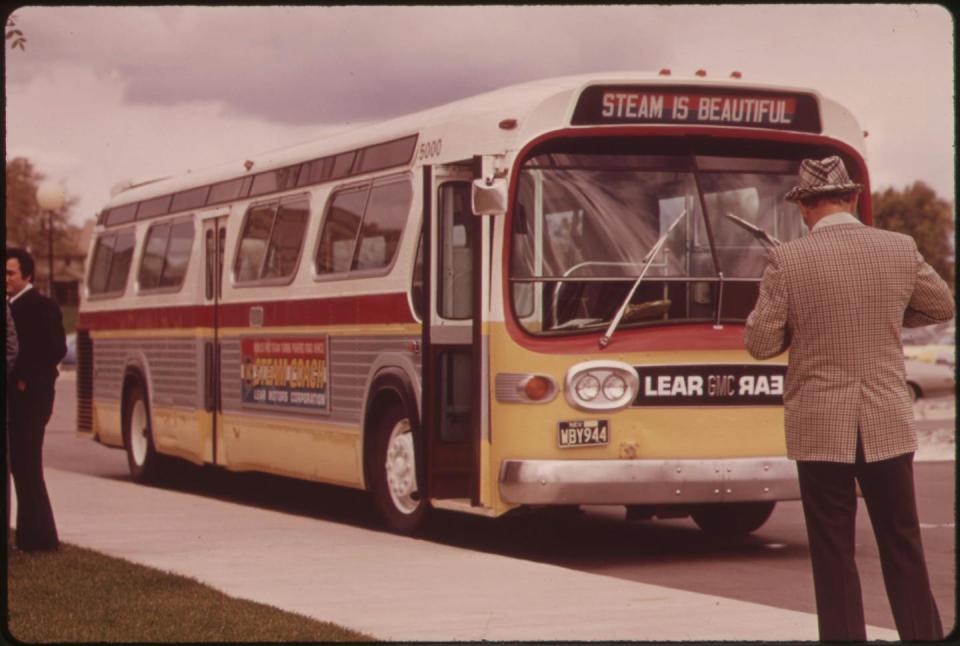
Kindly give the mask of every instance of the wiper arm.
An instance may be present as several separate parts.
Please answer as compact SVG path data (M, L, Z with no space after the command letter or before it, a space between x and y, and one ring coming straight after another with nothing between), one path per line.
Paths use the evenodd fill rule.
M619 324L629 304L642 281L653 260L664 244L667 239L674 229L687 214L687 210L685 208L680 215L669 227L666 232L662 235L643 259L643 266L640 274L627 295L607 329L605 333L599 340L599 344L601 348L605 348L608 344L616 328Z
M724 212L723 215L734 221L734 222L748 231L757 239L768 244L772 247L782 244L781 241L764 230L749 222L729 212Z

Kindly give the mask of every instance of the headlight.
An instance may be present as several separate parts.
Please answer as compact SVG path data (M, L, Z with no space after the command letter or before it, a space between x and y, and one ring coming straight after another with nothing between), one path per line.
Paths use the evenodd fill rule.
M600 393L601 388L599 379L591 374L587 374L576 380L575 389L578 396L585 401L591 401L597 398Z
M627 385L625 380L619 374L613 373L604 380L602 389L604 397L611 401L617 401L623 398L627 391Z
M600 360L585 362L572 367L568 372L565 381L565 392L567 400L572 406L585 410L616 410L630 406L637 396L639 388L639 380L635 369L627 363Z

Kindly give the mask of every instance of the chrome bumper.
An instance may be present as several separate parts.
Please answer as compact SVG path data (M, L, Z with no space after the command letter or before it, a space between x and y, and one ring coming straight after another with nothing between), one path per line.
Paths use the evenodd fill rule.
M501 466L499 481L500 496L507 504L669 504L795 500L800 498L795 462L784 457L706 460L504 460Z

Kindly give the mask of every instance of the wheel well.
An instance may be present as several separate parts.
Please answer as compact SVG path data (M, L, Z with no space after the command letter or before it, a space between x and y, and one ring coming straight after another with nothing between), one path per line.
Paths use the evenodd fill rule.
M419 413L412 387L405 373L388 367L375 378L370 389L370 395L365 410L363 429L363 474L365 487L369 488L372 464L373 435L384 414L394 406L401 406L409 417L415 432L420 426Z
M369 489L372 470L374 466L371 462L373 455L373 436L378 425L385 414L392 406L404 406L403 398L400 393L391 387L381 386L370 399L366 411L363 432L363 449L364 481L365 487Z
M125 447L129 439L126 427L125 429L130 397L129 394L134 386L139 386L143 391L146 397L146 390L145 381L141 373L137 370L133 369L129 369L125 374L123 379L121 409L121 422L122 436Z

